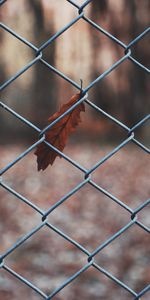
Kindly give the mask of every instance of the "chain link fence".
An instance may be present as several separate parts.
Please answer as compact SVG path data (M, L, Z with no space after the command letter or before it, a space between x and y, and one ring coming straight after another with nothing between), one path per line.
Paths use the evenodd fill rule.
M49 68L49 72L53 72L75 87L80 91L80 85L43 59L42 55L42 51L67 30L81 19L97 30L97 34L101 33L114 42L121 46L124 51L122 57L118 60L109 68L101 74L86 87L82 91L83 95L81 99L59 118L42 130L12 109L3 102L0 102L0 106L2 110L6 111L37 132L39 137L37 141L28 148L7 165L0 171L1 177L1 188L12 194L26 205L29 206L41 216L41 223L18 240L0 256L0 269L12 275L15 279L20 281L30 289L34 290L36 294L47 300L52 299L63 289L83 273L89 269L93 268L108 278L121 288L126 290L130 295L131 299L135 300L140 299L144 299L144 295L148 295L150 288L150 284L142 288L138 293L129 286L115 276L100 265L95 262L96 255L106 248L120 236L125 235L128 230L134 225L138 226L145 232L149 233L149 228L142 222L138 220L138 213L146 208L150 203L150 199L144 201L134 210L122 201L93 181L92 176L93 172L112 157L116 153L129 144L133 143L144 152L149 153L149 149L135 137L136 130L149 120L150 115L146 115L142 120L130 128L114 117L93 103L89 98L87 93L95 84L99 82L114 70L120 66L124 61L128 60L142 71L149 73L149 69L132 56L132 47L138 42L142 42L142 39L149 33L150 28L146 29L136 37L127 45L105 30L95 23L89 18L84 15L84 10L92 0L84 1L82 5L78 5L74 0L65 0L78 11L78 16L75 18L45 42L38 48L27 40L2 23L1 28L8 33L32 49L35 53L35 58L26 65L13 76L6 81L1 86L1 91L9 85L36 63L40 63ZM126 138L110 152L96 163L90 169L86 169L80 164L65 154L61 152L45 140L45 132L74 108L82 102L91 107L106 118L110 120L126 132ZM3 175L33 150L42 142L46 143L49 147L58 153L65 160L75 168L77 168L83 175L83 180L74 188L67 193L46 211L42 210L31 201L23 196L6 184L3 179ZM79 243L57 227L52 225L47 219L49 215L67 200L71 201L71 196L80 190L86 185L90 185L101 194L101 193L120 206L122 210L127 211L129 219L126 225L107 239L92 252L90 252ZM85 255L86 259L85 265L81 268L49 294L45 293L30 281L15 271L7 265L7 259L11 253L15 252L18 248L33 236L37 234L44 226L51 231L60 236L75 247ZM2 6L6 0L0 2Z

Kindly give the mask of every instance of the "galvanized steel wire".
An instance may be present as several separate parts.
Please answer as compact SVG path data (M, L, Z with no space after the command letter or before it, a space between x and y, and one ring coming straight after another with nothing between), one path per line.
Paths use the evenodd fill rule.
M139 141L135 136L135 131L150 119L150 115L146 115L142 120L130 128L114 117L90 101L87 92L96 84L121 65L124 61L128 60L143 72L149 73L149 69L132 56L132 48L137 42L141 41L149 32L150 28L146 29L132 40L129 44L125 44L114 36L95 23L84 14L84 8L93 0L84 1L80 7L75 1L69 0L65 0L78 10L78 16L76 17L59 31L51 37L38 48L23 37L18 34L6 25L2 23L1 28L33 50L35 54L35 58L26 65L10 78L1 85L1 90L3 90L36 63L41 63L48 68L50 72L53 72L75 87L80 91L80 85L43 59L42 55L42 51L67 30L81 19L88 23L97 30L97 34L101 33L118 45L122 47L123 53L121 59L117 60L111 67L101 74L87 86L82 91L82 97L78 103L74 104L71 108L55 121L42 130L8 106L1 100L0 105L1 109L8 112L25 124L27 126L33 129L38 133L39 139L0 171L1 179L0 185L2 189L5 189L34 210L41 216L41 221L38 226L34 228L22 237L0 256L0 268L4 270L20 281L38 294L43 298L47 300L51 299L58 293L83 273L90 268L95 268L105 276L127 291L131 296L131 300L141 299L150 289L150 284L146 286L138 293L125 283L118 279L105 269L96 263L94 259L97 254L120 236L124 234L128 229L134 225L139 226L144 231L149 234L150 230L145 224L138 220L138 213L147 207L150 203L150 199L145 201L134 210L122 201L97 184L92 179L92 173L101 165L128 144L133 143L147 153L150 152L149 148ZM103 243L98 246L93 252L90 252L79 243L59 229L48 222L47 217L64 202L83 187L85 185L90 185L116 203L124 210L128 211L129 220L125 226L124 226ZM45 132L68 113L81 103L82 102L91 107L106 118L110 120L123 129L126 133L126 138L110 152L89 169L86 169L80 164L65 154L61 152L45 140ZM85 255L87 261L83 267L59 286L53 290L51 294L46 294L31 282L9 267L7 265L7 257L25 242L44 227L46 227L72 244ZM83 175L83 180L73 189L66 194L47 210L43 211L30 200L20 194L5 183L3 176L12 166L16 164L32 151L42 142L46 143L49 147L58 153L74 167L81 171ZM6 1L2 0L0 3L2 6Z

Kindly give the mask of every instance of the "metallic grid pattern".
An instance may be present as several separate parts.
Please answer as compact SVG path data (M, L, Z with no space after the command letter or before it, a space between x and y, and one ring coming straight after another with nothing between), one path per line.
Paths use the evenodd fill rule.
M33 129L39 133L39 139L0 171L1 179L1 187L16 197L37 212L41 217L41 221L38 226L34 228L25 235L23 236L0 256L0 268L11 274L15 279L20 281L30 289L34 290L38 295L47 300L51 299L84 272L90 268L96 269L105 276L127 291L130 295L132 300L145 298L143 296L150 291L150 284L146 286L138 293L123 282L119 280L109 272L96 263L94 259L97 254L103 249L109 245L120 236L125 234L128 229L134 225L138 226L148 233L150 231L148 227L138 220L138 213L146 208L150 203L150 199L147 200L133 210L129 206L100 186L95 183L92 179L92 173L101 165L121 149L127 145L133 143L145 152L149 153L150 151L145 145L135 138L135 130L149 120L150 115L146 115L142 120L130 128L91 102L87 93L97 82L99 82L115 69L119 67L124 61L128 60L142 71L149 73L150 70L132 56L132 48L137 42L141 42L145 35L149 34L150 28L145 29L142 33L137 36L127 45L105 30L84 15L84 9L92 0L84 1L80 7L74 0L65 0L78 11L78 16L70 22L59 31L51 37L38 48L27 40L9 28L5 24L1 24L1 28L33 50L35 54L35 58L32 60L14 75L2 84L1 89L2 91L4 89L36 63L41 63L49 69L49 72L54 72L75 87L80 90L80 85L55 68L42 58L42 51L67 30L81 19L88 23L97 30L97 34L101 33L114 42L120 45L123 49L123 56L118 60L109 68L101 74L86 87L82 91L82 95L81 99L56 120L42 130L22 116L20 115L2 102L0 102L0 106L2 110L5 110L17 118L27 126ZM91 107L106 118L109 119L120 127L123 128L126 133L126 137L121 143L89 169L85 169L82 165L73 160L68 156L61 152L45 140L45 132L68 113L83 101L86 105ZM64 202L83 187L85 185L91 185L97 190L105 195L112 201L116 202L122 209L128 212L129 219L128 223L103 243L98 246L93 252L90 252L75 240L70 237L58 228L48 222L47 217ZM44 227L46 227L51 231L60 236L76 247L80 251L84 254L87 259L86 264L73 275L55 289L53 290L51 294L46 294L31 282L9 267L7 265L7 257L25 242ZM42 142L46 143L49 147L58 153L75 168L79 169L83 176L83 180L73 189L66 194L47 210L43 211L30 200L18 193L5 183L2 177L12 166L16 164L32 151ZM5 0L1 0L0 3L2 6Z

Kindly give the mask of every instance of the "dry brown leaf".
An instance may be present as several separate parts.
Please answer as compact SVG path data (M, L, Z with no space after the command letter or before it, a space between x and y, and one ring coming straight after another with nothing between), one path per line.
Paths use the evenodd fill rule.
M45 133L45 140L62 152L63 151L69 136L76 128L76 127L79 123L81 121L80 117L80 113L81 111L85 112L85 106L83 102L77 106L69 113L65 116L53 126ZM59 154L44 143L42 143L37 146L35 153L37 157L38 171L42 169L43 170L45 170L48 166L50 164L52 165L56 157L58 156L62 157ZM48 123L50 123L50 124L59 117L66 111L71 107L80 99L81 95L80 93L77 94L73 96L72 96L70 100L60 108L60 111L59 111L54 114L48 119Z

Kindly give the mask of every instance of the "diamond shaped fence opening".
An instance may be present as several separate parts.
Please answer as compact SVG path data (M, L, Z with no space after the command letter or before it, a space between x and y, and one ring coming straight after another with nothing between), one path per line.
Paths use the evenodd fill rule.
M37 140L19 154L12 158L10 163L6 163L1 170L2 212L2 224L7 210L6 198L11 204L11 196L15 199L18 218L25 218L23 228L19 231L18 236L12 238L10 229L1 234L2 251L0 258L0 267L1 275L0 284L2 288L1 294L3 299L12 299L11 289L18 285L24 294L23 299L61 299L129 299L133 300L140 299L147 300L150 290L147 252L149 244L147 236L149 232L147 215L145 213L150 203L150 199L140 199L139 203L131 207L129 199L132 195L124 196L128 201L123 201L117 194L107 190L107 181L111 180L106 174L105 164L109 163L110 171L113 164L121 163L121 159L112 163L111 159L133 144L137 151L148 155L150 151L148 147L136 137L136 130L149 122L150 114L146 115L138 122L130 128L122 122L95 104L88 96L88 91L127 61L142 70L140 71L149 74L149 68L131 54L135 44L140 43L148 35L150 28L146 28L143 32L134 37L130 43L126 44L85 15L85 11L93 0L86 0L79 4L78 1L65 0L78 14L57 32L45 41L44 40L39 48L11 28L2 23L0 28L21 43L33 50L34 58L26 64L12 76L4 81L1 86L1 91L8 87L36 64L41 64L69 84L81 91L81 99L58 119L42 130L9 106L5 104L5 98L0 103L1 109L16 120L22 123L37 134ZM43 51L47 48L70 28L81 20L96 30L97 34L101 34L113 43L119 45L122 49L122 56L90 82L86 87L81 90L80 84L52 65L43 58ZM96 111L98 115L111 122L124 131L121 142L105 153L87 169L84 164L68 155L63 153L45 140L45 133L57 122L82 102L88 107ZM16 170L13 174L13 169L30 156L32 152L40 143L44 143L63 157L62 162L63 175L55 174L56 182L59 191L63 185L62 178L64 177L68 183L68 188L61 197L57 195L58 199L54 201L44 209L39 204L42 199L36 202L31 198L25 196L13 186L13 176L19 176ZM120 253L125 250L123 257L133 252L137 240L141 241L142 257L134 257L137 264L144 262L140 276L143 277L143 284L136 289L133 284L138 272L135 267L132 271L132 284L128 275L128 271ZM40 179L31 182L29 175L25 173L24 180L20 178L20 186L25 179L28 188L35 190L40 183ZM104 167L105 173L100 180L94 180L96 171ZM53 222L53 214L57 217L61 214L64 221L57 226ZM5 224L11 223L12 229L15 225L14 221L14 208ZM103 217L100 221L92 209L97 204L97 210L102 212ZM32 273L31 266L33 259L38 271L37 277ZM122 168L119 174L114 174L117 183L120 176L124 176L126 171ZM8 246L3 248L3 234L8 236ZM73 173L78 178L77 183L73 185L71 180ZM88 222L84 222L83 217L84 213L90 221L94 224L89 226ZM117 262L120 261L120 269L122 268L124 276L120 276ZM44 186L39 187L43 192L43 197L54 197L45 194ZM32 223L26 221L28 214L32 213ZM18 268L14 263L20 259L20 254L23 258ZM113 288L119 288L114 296L110 296ZM9 4L10 0L1 0L0 4L5 6L5 2ZM79 286L83 286L83 293L79 294ZM42 267L45 271L45 277L40 272ZM80 223L77 222L76 215L80 215ZM102 186L107 176L106 188ZM108 213L106 203L111 203ZM52 249L56 243L58 252ZM43 253L37 251L40 244ZM46 260L42 259L42 253L46 255ZM109 292L109 298L106 292L106 285ZM52 176L49 180L53 180L53 170L51 170ZM106 223L106 230L101 226ZM13 279L14 284L8 284ZM109 214L113 216L109 221ZM28 267L24 272L24 265ZM9 178L11 171L13 175ZM26 291L22 289L25 285ZM100 206L97 201L101 201ZM91 216L88 215L91 210Z

